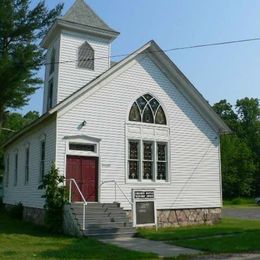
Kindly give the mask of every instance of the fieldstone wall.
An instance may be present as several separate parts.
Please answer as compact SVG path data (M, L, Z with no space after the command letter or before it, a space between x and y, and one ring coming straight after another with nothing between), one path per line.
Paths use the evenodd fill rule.
M157 217L158 225L159 227L180 226L194 225L201 224L213 224L218 223L221 219L221 208L204 208L202 209L158 209L157 212Z
M70 207L70 205L64 205L63 223L63 232L66 234L74 236L82 236L82 232L81 232L78 224L75 219L75 218L72 213Z
M133 222L133 217L132 210L125 210L126 216L127 216L129 221L132 222Z
M44 225L44 217L45 213L44 209L28 207L24 206L23 211L23 219L26 221L31 222L38 225Z

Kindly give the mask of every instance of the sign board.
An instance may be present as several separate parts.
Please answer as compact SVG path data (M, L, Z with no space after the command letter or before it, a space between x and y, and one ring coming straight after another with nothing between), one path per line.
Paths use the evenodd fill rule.
M137 226L156 225L156 217L155 196L155 191L153 190L143 190L139 189L137 190L133 190L132 196L134 203L134 225Z
M145 191L138 190L134 191L134 199L154 199L154 191Z
M147 201L143 202L139 201L137 202L136 203L136 225L150 224L154 224L155 222L154 201Z

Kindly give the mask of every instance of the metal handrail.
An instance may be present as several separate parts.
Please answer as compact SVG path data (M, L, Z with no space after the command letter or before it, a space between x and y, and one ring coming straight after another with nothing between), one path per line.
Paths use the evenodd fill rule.
M72 201L72 182L74 183L83 201L83 224L82 222L83 226L83 230L85 230L85 224L86 212L86 208L85 208L87 204L87 202L82 193L76 182L76 180L72 178L68 179L65 180L68 181L69 181L69 203L73 202Z
M117 180L111 180L107 181L102 181L100 185L101 186L104 184L113 182L115 186L115 203L116 201L117 194L116 191L116 187L118 187L118 188L124 196L131 206L133 206L133 202L131 202L125 193L121 188L120 185L115 181Z

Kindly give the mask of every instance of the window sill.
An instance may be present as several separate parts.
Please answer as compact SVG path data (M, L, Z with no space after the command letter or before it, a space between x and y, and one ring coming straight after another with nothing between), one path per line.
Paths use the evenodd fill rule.
M170 181L164 180L154 180L156 181L150 180L141 180L127 179L125 183L127 184L131 184L146 185L158 185L156 184L165 185L170 185L171 183Z

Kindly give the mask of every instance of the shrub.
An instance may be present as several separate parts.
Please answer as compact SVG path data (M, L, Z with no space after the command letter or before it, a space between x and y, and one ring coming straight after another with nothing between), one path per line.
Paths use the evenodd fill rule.
M23 218L23 205L20 201L19 203L13 206L8 210L8 214L13 218L22 220Z
M0 197L0 211L4 209L4 206L2 197Z
M63 176L59 176L58 169L56 169L54 162L51 167L51 169L48 174L44 176L42 185L39 186L39 188L43 188L45 189L45 193L42 197L46 199L44 207L46 211L44 220L46 225L51 231L56 232L62 232L63 220L63 207L65 203L66 199L65 198L66 192L65 188L63 184L64 182L64 178Z

